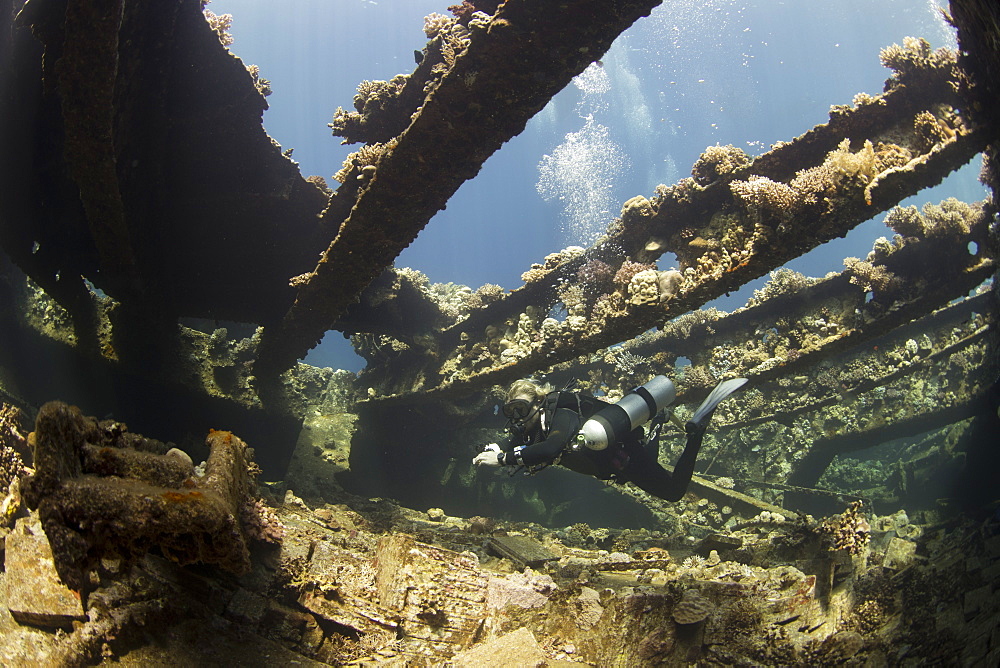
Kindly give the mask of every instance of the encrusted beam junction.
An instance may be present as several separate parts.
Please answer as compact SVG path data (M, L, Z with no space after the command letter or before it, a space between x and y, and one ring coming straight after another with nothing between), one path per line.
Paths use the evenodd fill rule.
M265 331L256 368L257 377L266 380L290 367L321 339L359 294L405 248L462 183L476 175L487 158L523 129L527 121L589 64L603 55L618 35L660 3L656 0L624 0L613 3L591 0L570 3L532 0L507 0L492 17L481 12L427 26L427 33L438 36L424 57L430 65L439 51L441 62L427 70L426 98L414 98L420 105L399 137L389 138L375 128L360 140L381 139L373 164L364 164L361 153L344 177L346 182L322 216L321 227L337 233L312 272L296 278L297 297L280 324ZM357 141L355 124L344 122L348 141ZM367 104L359 104L359 112L369 112ZM358 91L372 97L376 90Z
M962 78L952 51L932 51L924 40L907 39L904 45L884 49L880 59L894 71L881 96L857 95L852 106L833 107L829 122L754 159L734 147L710 147L694 166L692 176L670 187L660 186L652 200L639 196L628 201L603 238L589 249L569 249L553 254L524 274L525 285L506 296L483 295L482 306L426 344L426 348L394 363L402 383L381 385L377 401L384 403L435 398L452 399L510 381L636 337L725 294L838 236L921 190L934 185L985 148L989 135L962 115ZM679 269L658 272L655 261L667 251L677 255ZM867 271L869 261L856 263L843 280ZM561 305L566 315L562 320L548 317L554 305ZM980 281L989 271L984 264L975 274Z

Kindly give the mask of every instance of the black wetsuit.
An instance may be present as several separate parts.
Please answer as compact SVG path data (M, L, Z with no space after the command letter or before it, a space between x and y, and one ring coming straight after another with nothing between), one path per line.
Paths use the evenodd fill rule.
M545 417L545 429L537 429L522 441L513 436L498 444L505 453L500 463L511 465L521 464L529 467L556 462L569 469L601 479L632 483L650 494L669 501L679 501L689 485L702 439L703 430L689 434L687 444L672 474L658 464L658 443L650 443L648 451L644 444L644 433L641 427L628 434L624 440L599 451L583 448L577 451L570 450L567 446L577 433L583 421L576 411L566 408L557 408Z

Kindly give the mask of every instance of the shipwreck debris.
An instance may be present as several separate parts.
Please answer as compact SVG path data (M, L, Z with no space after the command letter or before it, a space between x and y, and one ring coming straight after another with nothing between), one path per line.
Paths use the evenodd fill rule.
M36 509L51 546L55 565L61 580L77 592L87 590L87 573L106 555L133 561L154 546L177 563L213 563L239 575L251 567L247 541L255 535L262 538L262 521L255 514L253 451L229 431L212 431L205 440L210 450L203 475L198 475L191 464L168 454L166 445L128 432L123 424L86 418L75 408L57 401L42 406L32 433L35 473L25 480L23 495L29 506Z

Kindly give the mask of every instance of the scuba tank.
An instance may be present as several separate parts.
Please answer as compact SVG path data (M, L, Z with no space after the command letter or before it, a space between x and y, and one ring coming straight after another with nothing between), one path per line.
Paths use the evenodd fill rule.
M594 450L604 450L610 444L620 440L628 433L647 422L661 410L672 403L677 395L673 382L663 375L658 375L642 386L637 387L619 401L602 409L586 420L572 443L572 448L577 450L583 447Z

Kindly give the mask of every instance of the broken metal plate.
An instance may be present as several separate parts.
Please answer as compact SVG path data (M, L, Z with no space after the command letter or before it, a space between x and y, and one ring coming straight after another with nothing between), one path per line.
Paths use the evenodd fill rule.
M526 566L537 569L544 565L548 561L558 560L558 556L553 553L535 540L524 536L501 536L490 538L487 544L487 550L498 556L509 559L517 564L522 568Z

